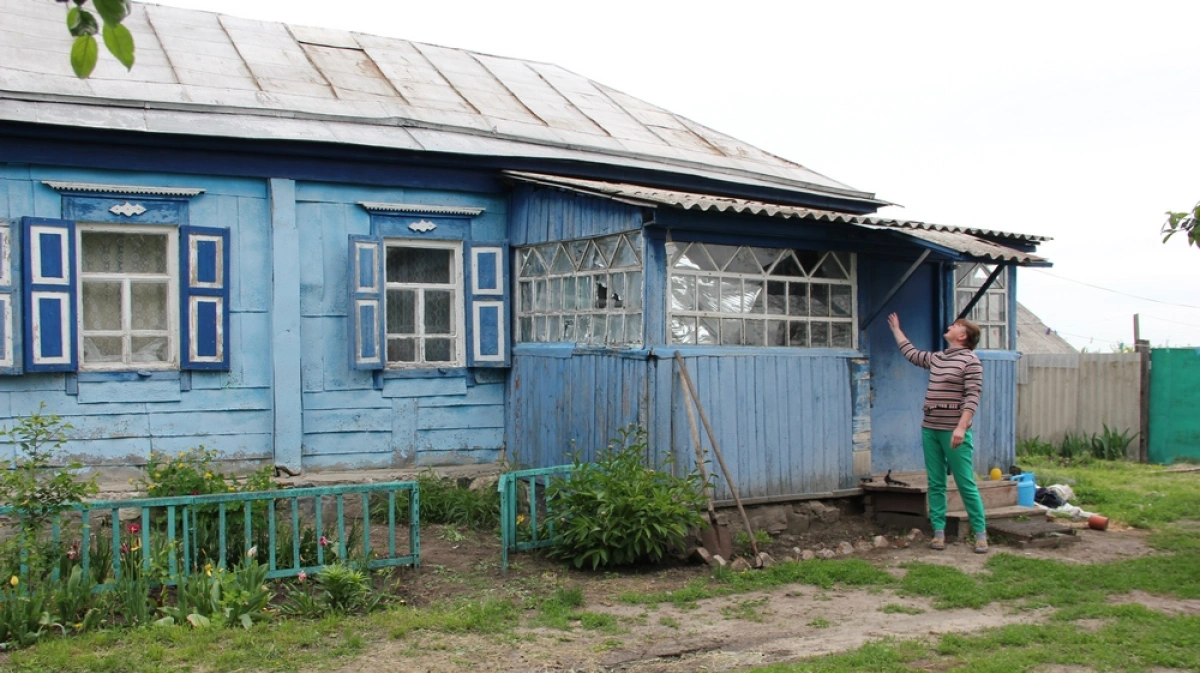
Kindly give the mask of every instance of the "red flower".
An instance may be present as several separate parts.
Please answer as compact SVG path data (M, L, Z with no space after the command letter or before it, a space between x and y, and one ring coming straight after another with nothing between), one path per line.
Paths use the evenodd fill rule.
M139 524L135 523L130 523L127 527L128 532L132 535L135 535L139 533L141 529Z
M200 491L198 490L193 490L189 493L194 496L201 494L200 493Z
M324 547L328 546L329 542L328 538L326 536L322 535L319 539L319 546Z
M129 552L129 547L128 543L122 543L120 546L120 552L121 554L125 554Z

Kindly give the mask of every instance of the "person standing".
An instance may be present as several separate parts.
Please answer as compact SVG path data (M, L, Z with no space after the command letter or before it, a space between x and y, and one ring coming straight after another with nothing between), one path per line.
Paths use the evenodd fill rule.
M949 348L938 352L921 351L915 348L902 332L898 315L892 312L888 317L888 324L903 356L914 365L930 370L929 383L923 405L922 440L928 483L928 501L933 537L931 549L944 550L947 501L946 493L948 468L953 475L975 535L975 553L988 552L985 509L974 475L972 421L978 408L982 385L982 365L974 351L980 336L980 329L975 323L964 319L956 320L943 335Z

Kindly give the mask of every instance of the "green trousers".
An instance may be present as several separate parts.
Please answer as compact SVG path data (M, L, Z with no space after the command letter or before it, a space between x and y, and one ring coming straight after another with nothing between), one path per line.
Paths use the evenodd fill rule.
M928 478L928 506L932 530L945 530L947 506L947 466L953 475L972 527L976 535L986 532L986 520L983 501L976 483L973 468L973 430L967 429L963 442L956 448L951 448L952 431L921 428L925 461Z

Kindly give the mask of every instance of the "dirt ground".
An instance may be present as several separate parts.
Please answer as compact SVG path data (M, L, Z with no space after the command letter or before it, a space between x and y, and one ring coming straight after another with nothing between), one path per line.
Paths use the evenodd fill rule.
M680 673L696 671L730 671L849 650L883 637L911 638L1042 620L1046 612L1017 612L995 603L980 610L934 610L926 599L898 596L886 589L827 590L795 584L772 591L703 600L693 609L682 610L668 603L655 607L626 604L618 599L625 591L652 592L676 589L710 572L701 564L678 563L662 567L611 572L577 572L533 554L514 555L507 575L500 572L498 540L492 535L470 533L462 540L456 532L435 526L422 531L422 567L401 578L406 600L417 606L460 595L496 595L517 598L549 594L557 586L583 586L586 598L583 610L614 616L618 627L606 630L586 629L576 623L569 631L526 627L501 635L415 633L399 640L383 640L341 670L461 671L626 671L640 673ZM861 517L844 517L836 524L797 537L778 537L764 548L778 560L793 558L798 551L836 548L838 542L860 543L854 555L901 577L904 563L915 560L952 565L969 572L978 572L988 558L957 542L941 553L929 549L925 540L908 541L904 531L878 530ZM993 543L993 553L1012 553L1079 563L1102 562L1150 554L1144 532L1113 527L1104 532L1081 529L1079 542L1062 548L1025 550ZM1200 601L1172 601L1144 594L1126 598L1163 611L1200 614ZM890 614L879 611L886 603L907 606L917 614ZM886 535L890 546L866 549L877 534Z

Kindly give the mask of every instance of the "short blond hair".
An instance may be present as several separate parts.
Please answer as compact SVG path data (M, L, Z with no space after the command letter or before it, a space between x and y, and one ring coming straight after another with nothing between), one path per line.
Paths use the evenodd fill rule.
M976 348L979 342L981 334L981 330L979 326L972 321L965 319L957 319L954 324L962 326L965 330L967 334L965 346L973 351Z

